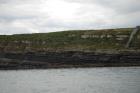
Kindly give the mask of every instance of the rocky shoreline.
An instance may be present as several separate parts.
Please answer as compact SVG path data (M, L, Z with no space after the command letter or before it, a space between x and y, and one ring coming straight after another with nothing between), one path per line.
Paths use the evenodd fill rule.
M39 69L56 68L61 68L84 67L114 67L131 66L140 66L140 53L135 52L123 53L116 53L112 54L104 53L86 52L77 52L69 51L67 52L54 52L38 53L34 53L30 52L26 53L0 53L0 68L1 70L12 69Z

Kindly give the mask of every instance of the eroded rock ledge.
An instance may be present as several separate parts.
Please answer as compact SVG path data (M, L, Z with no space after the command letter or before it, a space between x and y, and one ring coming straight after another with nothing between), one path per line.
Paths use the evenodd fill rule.
M104 53L86 52L79 52L68 51L66 52L54 52L38 53L34 53L30 52L26 53L0 53L0 69L35 69L58 68L62 68L79 67L103 67L120 66L140 66L140 53L138 52L116 53L112 54Z

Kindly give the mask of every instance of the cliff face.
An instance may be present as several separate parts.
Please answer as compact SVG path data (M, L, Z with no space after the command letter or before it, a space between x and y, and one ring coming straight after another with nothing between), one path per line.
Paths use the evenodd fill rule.
M37 68L50 68L69 67L84 67L105 66L140 66L140 33L137 33L137 35L134 39L131 45L131 47L127 48L125 47L126 45L132 30L131 28L127 28L123 29L118 29L96 30L92 30L72 31L68 31L49 33L28 34L12 35L1 35L0 38L0 69L16 69Z
M96 53L90 52L92 53L78 52L63 52L59 53L53 52L49 52L45 54L36 54L28 53L24 54L10 53L5 53L0 54L0 69L26 69L41 68L39 69L48 68L57 68L74 67L98 67L115 66L140 66L140 53L128 53L110 54Z

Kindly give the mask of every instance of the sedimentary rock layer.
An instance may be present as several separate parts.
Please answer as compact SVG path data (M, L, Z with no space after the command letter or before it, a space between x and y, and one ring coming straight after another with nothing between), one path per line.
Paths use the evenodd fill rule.
M68 51L70 52L49 52L42 54L28 53L22 54L24 53L0 53L0 69L26 69L41 68L39 69L48 68L57 68L74 67L98 67L115 66L140 66L140 53L128 53L110 54L99 53L89 52L72 52Z

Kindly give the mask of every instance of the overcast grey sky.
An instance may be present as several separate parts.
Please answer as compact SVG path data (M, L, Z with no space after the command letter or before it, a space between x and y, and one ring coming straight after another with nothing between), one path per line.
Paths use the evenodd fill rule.
M78 29L98 29L107 28L128 27L135 27L136 25L140 25L140 0L0 0L0 34L12 34L27 33L31 33L48 32L65 30Z

